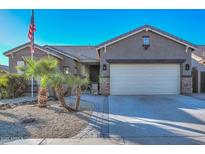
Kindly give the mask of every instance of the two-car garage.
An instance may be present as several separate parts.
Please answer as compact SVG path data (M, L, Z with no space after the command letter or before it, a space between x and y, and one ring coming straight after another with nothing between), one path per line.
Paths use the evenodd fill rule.
M113 95L146 95L167 94L179 94L180 92L180 64L160 64L151 63L147 64L110 64L110 94Z
M97 49L100 59L100 93L107 95L153 95L170 94L175 95L184 94L188 95L192 93L192 65L191 61L192 59L192 52L197 49L195 45L164 31L149 25L144 26L106 41L98 46Z

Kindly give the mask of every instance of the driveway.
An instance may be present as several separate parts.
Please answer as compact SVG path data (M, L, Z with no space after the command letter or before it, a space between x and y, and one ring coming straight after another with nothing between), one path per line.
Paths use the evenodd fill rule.
M193 97L178 95L165 95L161 96L109 96L108 100L109 102L109 133L110 137L119 137L124 139L125 144L190 144L205 144L205 101Z

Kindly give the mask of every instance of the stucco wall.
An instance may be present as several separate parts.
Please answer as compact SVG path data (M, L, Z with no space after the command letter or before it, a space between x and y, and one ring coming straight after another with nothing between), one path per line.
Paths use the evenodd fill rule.
M64 59L62 60L53 56L48 53L45 52L38 49L35 49L35 54L34 52L33 57L38 59L39 58L48 57L48 56L56 58L58 61L60 70L63 71L63 67L65 66L69 66L70 68L70 72L72 73L76 73L77 65L78 67L78 62L72 59L62 55L59 55ZM9 56L9 68L11 73L17 73L16 67L17 65L17 61L23 61L23 57L30 57L30 48L28 47L16 52ZM54 95L53 92L49 86L49 95L53 96ZM39 80L38 83L39 85ZM78 74L78 71L77 72Z
M28 46L27 48L25 48L17 52L15 52L11 55L9 57L9 69L11 73L15 73L17 72L16 68L17 64L17 61L23 61L23 57L29 57L31 56L30 49ZM47 57L48 55L47 53L43 52L40 50L39 49L35 49L35 53L33 55L34 58Z
M110 45L106 47L106 51L103 47L100 51L99 49L101 59L100 60L100 77L103 78L109 78L110 74L110 70L109 63L105 60L110 59L123 59L144 60L154 60L152 59L161 60L179 60L183 59L186 61L183 63L181 63L181 76L184 77L191 77L191 52L193 50L189 49L186 53L186 46L183 45L164 37L152 32L148 31L148 32L144 31ZM150 36L150 46L146 51L143 46L143 36ZM186 64L190 64L190 69L189 71L185 70L185 66ZM107 64L107 70L103 70L103 64ZM101 89L102 93L105 90ZM106 91L107 93L107 88Z
M15 73L17 72L16 68L17 64L17 61L22 61L23 59L23 57L29 57L31 56L30 52L30 48L28 47L25 48L17 52L14 52L12 56L11 54L9 57L9 69L11 73ZM70 67L70 71L73 73L74 73L76 68L77 68L77 62L74 60L65 56L61 55L61 57L64 59L62 60L58 58L57 59L59 63L60 70L63 71L63 67L65 66L69 66ZM48 53L45 52L38 49L35 49L35 53L33 55L34 58L41 58L50 56L53 57L53 56Z
M61 71L63 71L63 69L65 66L69 66L69 71L74 74L79 73L78 64L79 63L74 60L70 58L65 56L60 56L63 57L63 60L59 61L59 63Z

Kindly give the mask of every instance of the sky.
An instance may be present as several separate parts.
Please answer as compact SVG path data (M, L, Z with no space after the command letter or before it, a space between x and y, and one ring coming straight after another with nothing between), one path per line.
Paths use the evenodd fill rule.
M121 34L146 24L154 26L188 41L197 45L205 45L205 10L35 10L35 21L36 25L35 42L40 45L50 44L51 45L96 45ZM0 64L8 65L8 58L3 55L4 52L25 43L29 41L28 36L28 29L30 21L31 10L0 10Z

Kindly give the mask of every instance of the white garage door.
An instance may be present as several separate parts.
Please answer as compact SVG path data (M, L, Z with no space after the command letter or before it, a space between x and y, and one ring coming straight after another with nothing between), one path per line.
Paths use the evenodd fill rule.
M180 92L180 65L178 64L111 64L110 67L110 85L111 95L142 95L163 94L179 94Z

